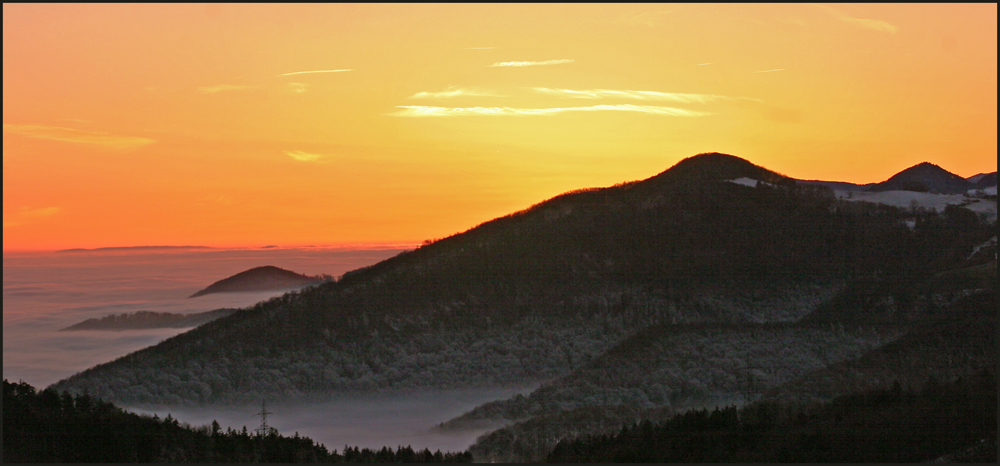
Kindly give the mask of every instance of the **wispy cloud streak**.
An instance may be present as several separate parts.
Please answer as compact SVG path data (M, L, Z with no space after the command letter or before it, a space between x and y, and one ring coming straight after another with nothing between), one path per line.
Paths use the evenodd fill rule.
M22 207L20 210L9 216L5 216L3 220L3 227L6 228L22 225L36 218L46 217L54 215L60 212L62 208L56 207L49 207L33 209L26 207Z
M326 156L321 154L310 153L302 151L292 150L294 151L284 151L285 155L286 155L297 161L304 162L315 162L319 161Z
M332 70L323 70L303 71L293 72L280 74L277 76L286 76L304 74L329 73L334 73L354 71L351 69L334 69Z
M785 69L772 69L768 70L755 71L752 73L766 73L773 72L782 71Z
M157 142L153 139L131 136L123 136L102 132L86 131L69 128L48 126L3 124L3 128L5 132L32 138L93 145L116 149L133 149Z
M572 63L576 60L570 59L557 59L559 60L537 61L521 61L497 62L487 67L518 67L533 66L554 65L561 64Z
M292 94L299 94L307 92L307 85L303 83L293 82L289 82L286 86L286 91Z
M875 31L895 34L899 29L894 25L885 21L880 20L859 18L852 17L841 11L825 5L816 5L830 14L847 23Z
M522 116L551 115L569 112L598 112L603 111L632 112L648 114L691 117L712 115L709 113L670 107L623 104L618 105L599 105L583 107L543 108L481 107L466 107L462 108L422 106L398 106L404 110L388 114L393 116L410 117L478 116L482 115L501 116Z
M242 85L220 84L221 85L209 86L205 86L197 88L197 92L204 94L213 94L221 92L233 91L237 91L250 89L254 86Z
M554 96L587 99L620 98L653 101L666 101L686 103L708 103L726 100L751 100L761 102L757 99L742 97L731 97L719 95L686 93L669 93L653 91L619 90L598 89L586 90L557 89L545 88L532 88L537 92Z
M419 92L409 97L412 98L449 98L465 96L480 96L499 97L499 95L491 91L472 88L459 88L449 87L447 90L438 92Z

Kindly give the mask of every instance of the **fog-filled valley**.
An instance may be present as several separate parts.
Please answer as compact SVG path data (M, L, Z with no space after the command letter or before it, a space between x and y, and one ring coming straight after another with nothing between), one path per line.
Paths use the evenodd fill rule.
M348 249L339 248L245 249L176 248L154 249L134 248L81 251L4 253L3 262L4 377L12 381L22 380L36 386L43 387L94 365L151 345L187 330L183 328L135 330L127 332L57 332L64 328L92 318L99 319L109 315L147 311L189 314L224 308L241 308L285 292L281 291L212 294L195 299L185 299L191 294L222 278L262 264L272 264L310 275L328 274L337 275L397 254L401 249L381 247Z
M193 425L254 426L263 400L282 434L297 432L327 446L412 447L470 452L474 461L537 461L600 441L611 451L633 451L625 427L645 422L670 430L675 415L723 405L758 413L725 428L777 429L761 412L825 412L822 404L899 385L898 393L944 382L954 391L979 394L982 387L961 380L995 378L995 299L996 265L996 195L969 194L957 205L931 197L897 195L884 204L818 184L802 183L737 157L716 153L694 156L653 177L608 187L573 191L414 249L323 250L317 249L143 252L78 252L4 257L5 378L21 378L72 394L92 396L143 413L168 414ZM192 329L55 332L84 319L137 310L196 313L222 308L238 308ZM288 292L215 293L185 300L196 289L264 262L303 274L337 276L319 284ZM51 362L73 347L74 357ZM8 269L20 278L7 285ZM7 314L8 293L15 307Z
M533 387L501 389L424 390L407 393L360 395L329 401L297 402L293 401L267 403L268 424L286 435L299 434L325 444L329 448L342 449L345 445L376 449L383 447L411 446L415 448L446 451L463 451L480 436L489 430L488 426L447 430L436 429L438 424L486 402L509 397L517 393L528 394ZM233 406L174 407L157 409L132 409L138 413L156 414L162 418L169 414L194 426L210 424L214 420L238 430L245 426L252 430L260 426L260 402Z

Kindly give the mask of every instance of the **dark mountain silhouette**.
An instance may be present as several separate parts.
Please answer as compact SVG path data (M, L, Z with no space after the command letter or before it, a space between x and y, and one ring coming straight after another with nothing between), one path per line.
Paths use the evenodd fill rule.
M237 309L224 308L211 311L189 314L183 314L146 311L139 311L134 313L112 314L99 319L92 318L62 329L59 331L100 330L113 330L117 331L156 328L182 328L195 327L215 319L235 313Z
M984 173L976 175L967 179L969 181L974 184L974 188L981 189L993 186L997 186L997 172L992 172L990 173Z
M945 194L961 194L973 188L973 184L963 178L944 169L937 165L926 162L923 162L898 173L887 180L869 187L868 191L883 191L898 190L927 192Z
M55 387L131 403L192 403L399 389L511 385L553 379L571 372L631 335L655 324L786 322L807 314L837 284L856 277L894 277L903 273L924 273L920 266L950 252L963 253L955 244L981 244L996 233L951 210L954 222L933 223L940 214L926 211L912 229L905 223L914 213L887 205L837 201L828 187L806 185L732 155L713 153L690 157L650 179L570 192L370 266L344 274L340 280L277 297L59 382ZM765 181L754 188L724 181L743 177Z
M323 278L307 276L273 266L261 266L237 274L214 283L206 288L188 297L193 298L213 293L226 292L236 292L259 291L290 289L322 282Z

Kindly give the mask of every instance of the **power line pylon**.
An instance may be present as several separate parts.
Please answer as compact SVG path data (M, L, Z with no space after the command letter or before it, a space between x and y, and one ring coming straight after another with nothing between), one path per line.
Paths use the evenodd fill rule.
M267 415L272 413L266 411L266 402L262 399L262 408L261 412L257 413L256 415L261 417L261 424L259 428L255 430L258 436L265 436L270 434L275 429L267 425Z

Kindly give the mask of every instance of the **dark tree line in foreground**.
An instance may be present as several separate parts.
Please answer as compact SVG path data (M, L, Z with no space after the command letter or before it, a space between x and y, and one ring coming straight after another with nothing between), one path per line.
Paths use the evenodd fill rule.
M643 421L612 435L586 436L559 443L547 457L548 462L918 462L952 454L952 460L994 463L997 457L996 436L996 372L987 368L977 378L940 383L932 377L921 388L909 389L897 383L890 388L872 390L839 397L829 402L808 407L762 401L740 409L733 406L722 409L689 411L659 423Z
M168 416L164 419L127 412L113 404L85 395L75 396L49 388L40 392L27 383L13 383L3 380L3 462L120 462L137 463L160 462L366 462L398 462L409 463L432 462L472 462L470 453L416 451L408 446L393 450L387 447L377 450L345 446L343 453L328 450L307 437L279 435L274 429L266 435L228 429L224 432L216 422L209 426L193 428Z

